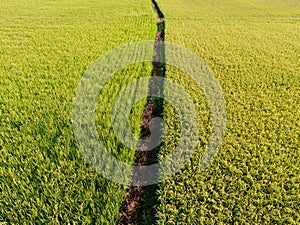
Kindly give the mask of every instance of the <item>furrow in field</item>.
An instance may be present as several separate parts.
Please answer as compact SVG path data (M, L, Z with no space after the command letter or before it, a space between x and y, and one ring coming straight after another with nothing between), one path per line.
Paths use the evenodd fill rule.
M153 215L154 205L157 201L157 197L155 193L158 185L152 185L145 188L146 176L148 175L142 174L133 174L132 177L135 186L130 187L125 195L125 199L123 208L119 214L119 220L118 224L128 224L143 223L144 218L147 218L148 223L154 219ZM146 141L138 146L135 160L135 164L142 167L152 164L158 161L159 146L154 149L149 149L149 143L151 143L155 137L151 136L150 125L151 120L156 117L162 117L163 113L163 99L148 97L142 116L142 120L140 138ZM164 77L165 75L166 69L164 61L165 56L164 53L164 46L161 41L164 41L165 27L164 16L159 7L156 1L152 0L152 3L154 10L157 14L157 31L155 39L153 61L152 63L153 67L150 80L149 79L148 96L159 94L163 95L163 83L159 83L158 77ZM154 175L158 176L158 171L156 171Z

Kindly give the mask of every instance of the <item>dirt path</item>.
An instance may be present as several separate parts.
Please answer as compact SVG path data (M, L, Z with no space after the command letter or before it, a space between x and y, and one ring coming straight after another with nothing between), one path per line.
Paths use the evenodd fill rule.
M145 186L130 186L124 198L124 203L120 211L118 221L118 225L140 224L144 224L143 220L147 220L152 225L155 221L155 206L157 203L157 194L156 196L157 185ZM136 165L141 166L146 166L158 162L157 154L158 154L160 146L150 151L147 151L147 143L151 142L151 139L156 137L150 133L149 124L152 119L156 117L163 117L163 99L155 98L148 98L143 112L141 126L141 138L146 141L138 147L135 160ZM160 63L165 61L165 57L164 46L161 41L164 41L165 35L165 25L164 16L155 0L151 0L154 10L157 14L157 31L155 39L153 61L153 67L150 78L148 90L149 95L158 94L163 97L163 83L159 83L157 77L165 77L166 68L164 63ZM132 180L136 183L144 182L141 179L141 174L133 174ZM157 170L155 175L159 176ZM140 180L136 180L138 176Z

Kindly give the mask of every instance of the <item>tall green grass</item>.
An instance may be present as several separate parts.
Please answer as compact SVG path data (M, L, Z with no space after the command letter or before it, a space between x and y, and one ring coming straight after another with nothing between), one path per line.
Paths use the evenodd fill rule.
M137 2L129 0L121 1L27 1L17 0L15 1L1 1L0 6L0 125L0 222L6 222L10 224L79 224L115 224L120 206L122 204L125 188L107 180L94 172L86 163L82 157L76 145L71 124L72 103L76 87L84 71L101 55L107 51L122 44L135 41L154 38L155 32L155 26L150 2ZM140 66L132 66L129 72L124 70L114 76L125 82L133 77L140 76L139 71ZM118 157L128 161L132 160L132 154L128 156L121 152ZM103 93L98 101L102 104L107 100L107 93ZM108 92L115 92L123 83L117 84L114 90L108 88ZM137 126L139 118L137 116L133 122L133 126ZM101 127L101 120L97 124Z
M300 8L299 1L245 1L241 0L231 1L175 1L163 0L159 3L166 16L166 40L177 43L192 50L204 59L218 79L223 90L227 105L227 128L223 146L213 164L205 172L199 172L198 167L204 148L206 132L200 140L200 145L191 163L174 177L162 183L159 190L160 202L157 215L159 224L296 224L300 223L299 204L300 182L299 178L300 118L299 108L300 100L300 42ZM196 105L203 105L201 112L205 112L205 100L186 75L169 67L167 77L175 80L192 93ZM172 145L172 139L178 132L173 128L173 135L169 136L166 147L162 151L162 156L171 150L167 147ZM209 120L202 119L200 129L209 131ZM172 117L172 110L166 107L166 118ZM205 118L206 113L198 116Z

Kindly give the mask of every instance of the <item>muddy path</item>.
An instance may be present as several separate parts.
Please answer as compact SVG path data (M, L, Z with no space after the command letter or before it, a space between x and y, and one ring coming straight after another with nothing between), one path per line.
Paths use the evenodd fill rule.
M128 187L127 192L124 197L124 202L120 210L118 217L118 225L137 224L155 224L155 213L156 215L155 207L158 202L158 197L156 193L158 186L156 185L142 186L138 184L144 183L143 174L133 174L132 177L133 181L137 186ZM164 103L162 98L148 97L142 116L141 127L141 133L140 138L146 140L140 145L139 145L136 153L135 164L139 166L145 166L158 162L158 156L160 145L153 149L147 149L152 144L148 144L159 138L152 134L151 136L150 125L150 121L154 118L158 117L163 118L163 105ZM155 38L153 60L152 64L153 66L148 88L148 96L157 95L163 96L163 91L164 85L158 77L165 77L166 70L165 59L165 45L161 42L165 40L165 26L164 15L161 11L156 1L152 0L151 2L154 10L157 15L157 32ZM153 171L153 176L159 176L158 171ZM162 130L157 130L157 133L162 133Z

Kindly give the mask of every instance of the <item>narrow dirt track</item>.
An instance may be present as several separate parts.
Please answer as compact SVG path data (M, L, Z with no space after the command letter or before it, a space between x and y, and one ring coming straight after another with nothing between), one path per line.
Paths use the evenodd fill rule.
M143 224L143 218L147 216L147 221L154 221L155 213L154 207L157 202L157 198L156 193L157 185L145 186L137 185L143 182L143 180L141 180L142 174L133 174L132 179L136 186L129 187L127 192L124 197L124 203L119 213L118 220L118 225ZM147 150L147 143L151 143L151 134L149 126L151 120L156 117L163 117L163 99L155 98L148 98L143 112L141 126L141 139L145 139L145 142L138 147L135 160L135 164L139 166L145 166L158 162L157 155L159 151L159 146L152 150ZM166 68L164 63L165 59L164 46L162 42L165 38L165 25L164 16L155 0L151 0L154 11L157 13L157 31L155 39L153 61L153 67L149 83L148 91L149 95L159 94L163 97L163 83L159 83L157 77L165 77ZM159 176L158 171L156 171L154 175ZM153 219L149 219L149 215Z

